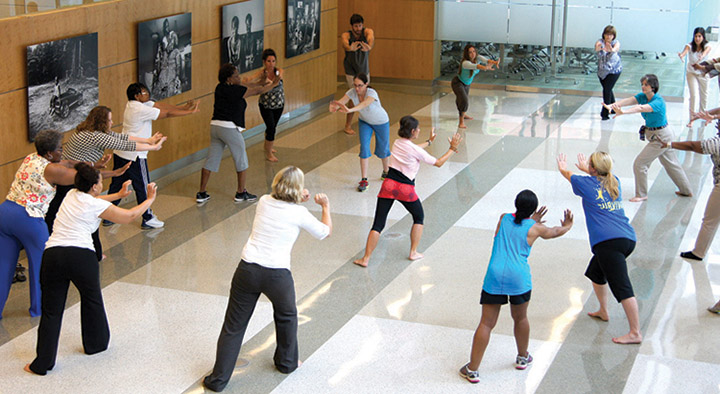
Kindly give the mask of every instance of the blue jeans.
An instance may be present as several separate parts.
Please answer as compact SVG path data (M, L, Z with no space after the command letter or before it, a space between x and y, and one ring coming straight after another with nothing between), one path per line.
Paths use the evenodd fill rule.
M389 122L378 125L372 125L361 120L359 120L360 153L360 158L365 159L371 156L370 146L371 138L374 131L375 137L375 150L374 152L377 157L382 159L390 156L389 141Z

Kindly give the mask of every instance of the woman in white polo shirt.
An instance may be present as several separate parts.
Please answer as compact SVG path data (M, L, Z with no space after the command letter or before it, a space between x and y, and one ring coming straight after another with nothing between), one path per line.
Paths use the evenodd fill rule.
M150 183L147 188L147 199L130 210L114 206L110 201L123 198L130 194L129 188L130 180L125 182L119 193L101 196L103 185L99 171L85 163L78 163L75 167L75 189L68 192L61 205L55 220L53 232L46 244L41 266L40 279L42 294L42 313L38 329L37 356L33 362L25 366L25 370L40 375L44 375L55 366L59 337L69 283L73 283L80 293L81 303L82 342L85 353L89 355L107 350L110 334L102 297L99 275L99 267L91 234L96 231L102 219L124 224L132 222L150 207L155 199L157 189L155 183Z
M340 100L331 102L328 111L348 113L359 112L360 161L361 173L361 180L358 185L357 190L361 192L366 190L368 186L367 169L371 154L370 147L371 138L374 132L375 138L375 155L381 159L383 168L381 179L385 179L388 173L390 152L389 145L389 116L381 104L377 92L368 85L369 79L367 75L361 73L354 77L354 88L349 90ZM348 109L345 105L351 99L355 107Z
M236 363L246 329L260 294L265 294L273 305L276 333L276 349L274 359L275 366L281 373L291 373L298 367L297 316L294 283L290 270L290 260L291 250L302 228L320 240L330 235L332 227L328 197L323 194L316 194L313 200L323 208L321 220L316 219L301 203L309 200L311 194L304 188L304 174L298 167L288 166L278 172L274 177L271 194L262 196L259 200L250 236L242 252L242 258L233 277L224 323L218 341L215 365L211 374L203 379L204 386L213 391L222 391L229 381Z

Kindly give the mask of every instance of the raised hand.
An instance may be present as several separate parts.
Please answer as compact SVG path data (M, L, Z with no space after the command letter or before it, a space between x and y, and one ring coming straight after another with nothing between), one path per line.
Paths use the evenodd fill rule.
M310 197L310 193L309 193L308 189L303 189L302 192L301 202L305 202L309 201Z
M110 154L104 154L103 157L96 162L92 164L94 168L98 169L102 169L106 167L106 165L112 157Z
M574 218L572 212L568 209L567 208L564 212L564 217L561 221L561 225L564 227L572 227Z
M117 169L113 170L112 175L114 177L116 177L124 174L130 166L132 163L133 162L128 162L123 166Z
M149 200L153 200L156 198L157 194L157 187L156 183L153 182L147 185L147 199Z
M131 184L131 180L126 180L123 184L118 194L121 199L126 197L130 195L131 194L131 190L130 188Z
M314 196L314 199L315 203L324 207L328 205L329 204L329 200L326 194L322 193L319 193Z
M546 221L542 220L546 213L547 213L547 209L546 206L540 206L537 211L532 214L530 218L536 222L541 224L545 222Z
M560 171L566 171L567 169L567 158L565 154L561 153L559 153L556 159L558 168Z
M580 152L577 156L577 160L576 167L580 170L586 173L589 173L589 162L585 155L581 153Z
M448 140L450 145L450 149L451 149L456 152L460 143L462 140L462 136L458 133L456 132L452 137L448 137Z

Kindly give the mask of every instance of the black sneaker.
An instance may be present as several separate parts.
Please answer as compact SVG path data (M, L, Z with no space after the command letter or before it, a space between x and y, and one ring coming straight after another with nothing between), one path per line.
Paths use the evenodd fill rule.
M196 194L196 202L199 203L203 203L209 200L210 199L210 195L206 192L199 192L197 193Z
M385 181L384 180L388 177L388 172L383 171L381 176L381 180Z
M24 274L25 269L26 268L19 264L16 267L15 274L13 278L13 283L18 282L25 282L27 279L25 273Z
M238 193L236 192L234 199L235 202L250 201L250 202L255 201L257 200L257 196L249 193L245 189L242 193Z

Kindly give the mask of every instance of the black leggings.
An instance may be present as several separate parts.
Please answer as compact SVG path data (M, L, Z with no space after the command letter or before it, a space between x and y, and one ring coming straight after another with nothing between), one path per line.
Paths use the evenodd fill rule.
M612 293L618 302L634 296L633 289L628 274L626 259L632 252L635 246L635 241L625 238L618 238L604 241L598 243L592 247L593 256L584 275L594 283L601 285L608 283Z
M260 113L266 125L265 138L266 141L274 141L276 132L276 127L283 113L284 107L276 109L269 109L260 104L259 104Z
M620 76L620 73L616 74L609 74L603 79L599 79L603 89L603 102L609 105L615 102L615 98L614 94L612 90ZM609 113L607 109L603 106L601 110L601 117L605 118L609 117Z
M385 226L387 217L394 201L394 199L382 198L378 197L373 225L371 231L376 231L380 234ZM413 217L413 223L422 225L424 220L424 213L420 198L412 202L399 201Z

